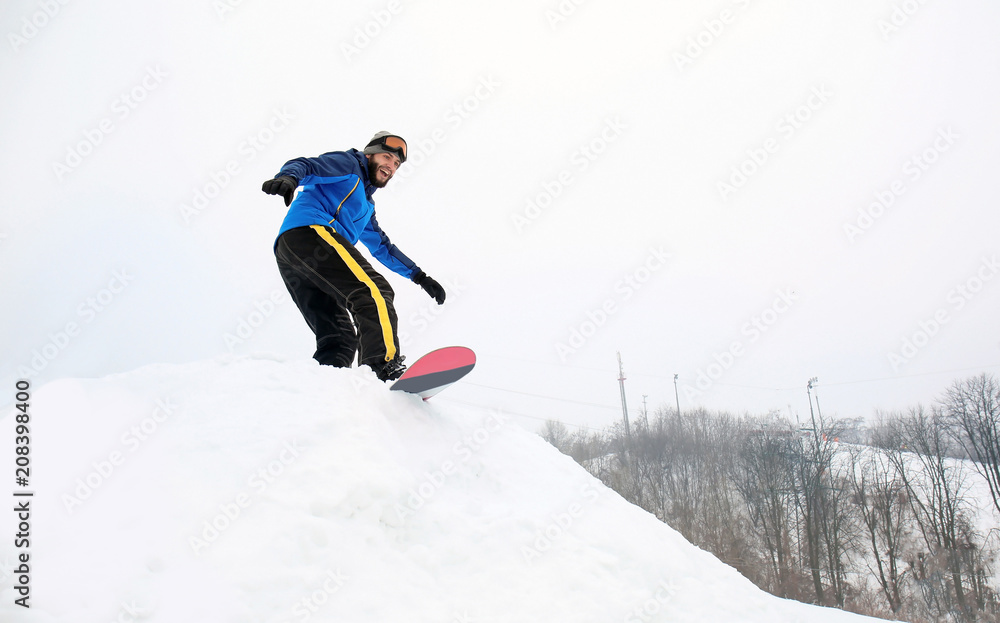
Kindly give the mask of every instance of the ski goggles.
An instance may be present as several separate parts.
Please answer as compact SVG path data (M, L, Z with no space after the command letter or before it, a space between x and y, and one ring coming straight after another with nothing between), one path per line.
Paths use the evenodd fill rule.
M407 144L402 138L394 135L387 135L371 141L366 147L380 146L384 150L396 153L402 163L406 161L407 153Z

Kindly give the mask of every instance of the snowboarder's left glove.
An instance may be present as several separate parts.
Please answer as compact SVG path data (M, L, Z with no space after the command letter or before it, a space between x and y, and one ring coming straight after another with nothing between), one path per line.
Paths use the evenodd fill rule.
M439 283L422 271L418 271L412 278L412 281L418 285L433 298L440 305L444 303L446 295L444 288Z
M295 191L298 185L297 180L290 176L281 176L264 182L262 186L262 191L268 194L283 196L286 207L290 206Z

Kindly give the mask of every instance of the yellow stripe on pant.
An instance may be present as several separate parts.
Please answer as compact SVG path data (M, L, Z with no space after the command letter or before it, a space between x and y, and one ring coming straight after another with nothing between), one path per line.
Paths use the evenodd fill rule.
M386 349L386 361L393 359L396 354L396 349L387 304L379 288L351 255L349 251L342 245L324 228L318 225L309 226L315 230L322 239L332 246L357 279L368 287L376 305L379 320Z

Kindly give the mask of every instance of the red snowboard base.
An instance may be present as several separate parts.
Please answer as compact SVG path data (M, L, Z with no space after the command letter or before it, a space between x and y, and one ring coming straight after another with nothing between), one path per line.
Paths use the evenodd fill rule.
M469 347L453 346L435 350L418 359L406 371L389 389L416 394L427 400L466 375L472 370L476 362L475 354Z

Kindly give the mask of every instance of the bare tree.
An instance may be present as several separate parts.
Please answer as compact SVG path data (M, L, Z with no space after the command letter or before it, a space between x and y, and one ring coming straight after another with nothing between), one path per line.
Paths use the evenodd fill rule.
M947 390L940 402L948 421L952 426L950 430L969 458L973 461L975 468L987 482L994 506L1000 513L1000 384L992 375L984 374L956 382Z
M572 436L568 428L564 423L554 420L547 420L541 433L543 439L565 454L570 454Z
M949 437L941 417L918 406L893 422L897 438L903 445L888 456L905 488L912 513L928 550L919 554L913 562L915 580L924 597L925 602L940 615L954 614L969 622L975 620L976 605L967 596L969 567L967 550L972 547L966 517L965 472L961 462L950 459Z
M821 536L822 508L825 503L823 487L823 475L829 464L829 457L825 457L814 428L809 435L799 439L799 443L794 446L794 461L793 476L795 485L793 498L802 518L801 523L805 533L806 565L812 580L816 603L825 604L821 565L822 547Z
M791 531L796 495L793 475L797 451L794 431L788 426L775 427L763 427L748 432L733 467L732 479L744 502L752 525L757 529L770 570L769 590L783 597L790 597L797 592L797 579L793 570L792 539Z
M762 588L783 597L812 601L865 613L923 623L933 621L1000 623L1000 606L994 585L992 544L974 530L965 480L972 471L961 462L955 415L961 410L933 411L917 407L906 413L891 414L869 429L856 420L847 421L847 437L856 444L863 433L871 447L841 445L842 423L816 418L811 430L800 430L776 413L750 419L693 410L679 415L672 409L659 409L654 417L637 422L629 435L620 423L599 435L580 431L573 435L554 423L543 433L621 495L674 527L689 541L712 552ZM867 570L874 582L852 580Z
M856 548L857 536L856 523L853 516L853 509L849 500L850 495L846 475L848 467L841 462L835 460L836 442L833 441L830 453L831 461L826 471L820 517L821 532L825 549L826 570L834 605L844 608L850 588L847 579L850 553ZM827 429L828 439L835 439L836 426Z
M851 510L844 487L846 466L835 460L839 436L844 427L837 422L813 414L811 427L806 434L799 436L795 454L796 503L801 514L801 523L805 536L806 563L812 582L816 603L844 607L847 595L847 557L854 544L855 536L850 518Z
M878 583L892 613L899 613L903 607L904 587L908 571L900 566L903 561L907 522L909 518L905 486L878 445L889 443L886 439L872 438L872 447L856 446L850 450L849 477L852 499L862 523L872 561L866 564Z
M693 462L696 486L691 487L691 493L700 502L690 505L696 519L692 535L695 543L709 550L742 572L748 572L755 557L752 552L750 529L739 494L731 479L741 440L745 437L747 426L726 414L710 415L701 411L685 413L688 423L686 427L690 434L690 455Z

